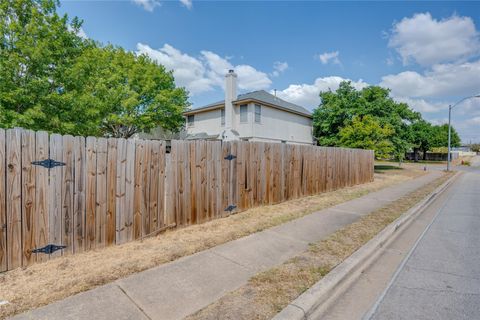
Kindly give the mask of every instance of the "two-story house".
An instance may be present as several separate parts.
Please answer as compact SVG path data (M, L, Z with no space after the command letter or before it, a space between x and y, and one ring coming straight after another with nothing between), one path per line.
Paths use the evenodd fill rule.
M186 120L187 139L243 140L250 141L278 142L302 144L312 144L314 140L312 134L312 114L304 108L281 99L263 90L237 95L237 76L232 69L225 75L225 100L190 110L184 113Z

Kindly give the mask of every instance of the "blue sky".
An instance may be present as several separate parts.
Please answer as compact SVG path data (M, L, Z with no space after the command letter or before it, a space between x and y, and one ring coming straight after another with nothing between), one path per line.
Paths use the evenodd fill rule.
M395 99L406 102L434 123L446 122L448 105L467 95L480 93L480 2L386 2L258 1L195 1L187 0L171 1L159 0L83 1L62 1L60 12L79 17L84 20L83 30L86 36L104 43L118 45L132 51L147 54L174 72L177 84L190 90L190 100L194 107L223 99L223 74L231 67L239 74L240 93L262 89L269 91L276 89L279 96L289 101L302 105L311 110L319 104L318 94L321 90L336 89L341 80L350 79L358 89L368 85L380 85L391 88ZM480 99L466 101L454 111L454 123L464 142L480 141Z

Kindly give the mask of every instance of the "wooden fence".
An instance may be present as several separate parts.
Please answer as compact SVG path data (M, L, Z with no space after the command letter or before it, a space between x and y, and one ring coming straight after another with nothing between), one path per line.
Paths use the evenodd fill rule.
M0 129L0 271L5 271L55 257L127 242L157 233L168 228L200 223L260 205L272 204L304 196L371 181L373 177L373 151L363 150L253 142L187 141L171 141L170 154L166 149L166 142L143 140L64 136L15 128L7 130ZM33 249L44 247L48 244L65 245L65 249L52 254L32 253Z

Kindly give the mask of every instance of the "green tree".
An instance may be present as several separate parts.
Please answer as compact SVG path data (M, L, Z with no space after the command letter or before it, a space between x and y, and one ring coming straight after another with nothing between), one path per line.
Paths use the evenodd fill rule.
M83 39L77 35L81 27L81 21L75 18L70 21L66 15L61 17L56 12L59 2L55 0L0 0L0 127L11 127L18 126L36 130L45 130L64 134L85 135L100 135L116 137L129 137L138 132L143 131L147 132L158 126L170 131L177 131L183 124L182 112L188 107L188 95L184 88L175 88L173 74L144 55L137 56L120 48L109 46L104 47L94 41Z
M94 126L81 126L81 132L92 131L91 134L127 138L139 132L148 132L154 128L158 127L175 132L183 125L184 120L182 114L188 105L187 99L188 95L184 88L176 88L172 73L166 71L164 67L157 64L148 57L144 55L137 56L118 47L107 46L103 48L92 47L85 50L65 76L67 80L65 93L69 98L69 111L79 107L85 111L83 124L88 124L90 118L97 122ZM70 113L71 117L76 113Z
M394 130L394 134L391 135L389 139L393 148L390 154L397 158L403 158L404 154L410 146L409 142L408 129L409 125L413 122L417 121L422 118L419 113L413 111L407 104L394 101L389 95L389 90L378 86L373 86L367 87L361 90L357 90L352 86L350 82L342 82L339 87L335 92L329 91L320 93L321 101L321 105L313 112L313 132L320 145L335 146L340 145L340 132L342 128L350 125L354 117L363 117L368 115L374 117L381 127L389 126Z
M49 0L0 0L0 125L4 127L20 126L33 129L51 129L49 124L51 114L55 113L57 106L63 102L60 91L62 86L62 75L72 62L81 54L86 42L76 35L82 23L77 19L73 19L70 24L66 16L61 17L55 12L59 1Z
M368 115L363 117L355 116L350 124L340 129L339 135L340 139L340 146L374 150L376 158L388 158L393 151L393 145L391 141L391 137L395 132L392 126L389 123L381 125L379 121L372 116Z
M428 150L432 147L432 143L433 129L432 125L424 120L420 120L412 124L409 129L410 130L412 147L413 147L415 161L419 160L418 159L418 151L423 151L423 160L426 160L426 154Z
M432 131L431 143L431 147L447 147L448 145L448 125L446 124L442 124L444 125L439 125L433 126ZM461 141L460 137L454 127L452 125L451 130L451 146L454 147L458 147L461 145Z

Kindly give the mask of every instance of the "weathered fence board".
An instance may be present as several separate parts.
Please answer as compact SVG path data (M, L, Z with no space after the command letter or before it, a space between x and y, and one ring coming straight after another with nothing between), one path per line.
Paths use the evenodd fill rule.
M35 171L35 176L36 180L34 189L35 191L35 215L34 213L35 221L35 244L38 249L48 244L49 236L48 206L49 180L49 169L42 166L36 166ZM40 131L36 133L35 157L37 161L49 159L49 137L47 132ZM50 256L42 254L36 254L36 261L47 261Z
M6 190L7 238L7 257L8 269L13 269L22 266L22 250L23 246L22 231L22 214L21 169L21 135L22 131L19 129L11 129L6 131L6 140L7 144L6 151L7 168L6 183Z
M35 193L36 189L36 175L35 173L36 167L31 163L36 160L35 147L35 131L26 130L21 133L22 145L22 227L23 249L23 265L29 265L35 262L35 255L30 251L36 248L36 232L35 227L37 218L35 209L36 201Z
M5 131L0 128L0 272L7 271L7 227L6 204L6 165L5 142Z
M49 185L49 214L48 212L49 220L49 243L62 245L62 172L63 168L60 166L52 169L49 173L50 184ZM50 135L50 158L63 163L63 139L61 135L57 134ZM52 254L53 257L62 255L62 251L58 251Z
M123 243L155 234L167 228L191 225L222 217L257 206L271 204L370 181L373 179L373 151L260 142L172 141L168 154L166 141L64 136L20 129L0 130L0 272L46 260L54 256L76 253ZM42 253L32 254L33 249L43 247L48 244L65 245L66 249L47 255ZM50 159L60 162L60 166L48 167L32 164L32 162Z

